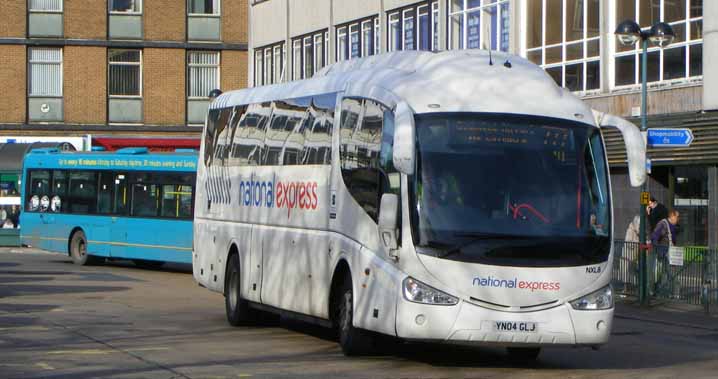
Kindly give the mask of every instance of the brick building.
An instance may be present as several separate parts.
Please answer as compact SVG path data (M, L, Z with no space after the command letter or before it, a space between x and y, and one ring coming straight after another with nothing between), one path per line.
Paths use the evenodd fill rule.
M0 136L23 135L67 136L93 134L94 143L112 145L129 137L158 138L183 138L187 141L198 139L208 104L208 92L216 88L224 90L242 88L247 86L247 0L2 0L0 6L0 83L4 84L0 96Z

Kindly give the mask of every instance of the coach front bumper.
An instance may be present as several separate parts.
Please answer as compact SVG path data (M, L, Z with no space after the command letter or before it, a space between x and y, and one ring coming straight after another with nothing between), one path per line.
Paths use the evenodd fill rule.
M552 308L529 312L517 312L501 311L484 307L467 301L460 301L457 305L449 306L428 305L410 302L405 299L400 299L397 311L397 336L409 340L437 340L449 343L497 345L505 346L520 345L595 346L607 343L610 335L613 317L613 309L593 311L583 311L575 310L567 303ZM510 331L500 330L497 323L522 327L526 329L536 328L532 331Z

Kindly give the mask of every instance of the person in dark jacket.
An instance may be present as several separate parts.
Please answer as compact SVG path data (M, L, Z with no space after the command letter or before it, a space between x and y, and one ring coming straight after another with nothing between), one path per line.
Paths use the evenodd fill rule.
M646 208L646 211L650 227L648 231L649 234L653 233L657 226L660 221L668 217L668 211L666 207L662 204L657 201L654 197L651 197L649 204Z
M677 226L680 214L677 210L671 210L666 218L659 221L651 236L651 242L653 246L672 246L676 245L676 238Z
M668 217L659 221L655 229L651 235L651 243L654 256L649 261L649 275L652 274L655 287L654 291L658 290L659 285L666 285L666 281L671 282L670 273L667 269L668 265L668 254L671 247L676 245L677 226L679 219L679 212L676 210L672 210L668 213Z

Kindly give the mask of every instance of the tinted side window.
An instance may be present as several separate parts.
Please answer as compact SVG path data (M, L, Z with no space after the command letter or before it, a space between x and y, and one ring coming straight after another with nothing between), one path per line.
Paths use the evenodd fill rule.
M214 148L216 132L217 125L219 118L220 114L219 110L214 109L209 111L208 116L207 125L205 130L204 141L204 158L205 166L211 166L214 156Z
M399 181L390 159L393 139L393 118L390 110L376 102L369 100L346 99L342 104L341 145L340 153L341 157L342 176L349 191L362 208L376 221L378 217L380 199L383 194L391 191L394 183L398 192ZM383 138L385 127L387 137Z
M288 128L287 124L292 116L292 112L287 104L283 102L275 102L273 106L271 120L265 136L265 149L262 164L270 166L281 164L280 158L284 142L287 136L286 128ZM290 129L292 124L289 125Z
M240 146L238 143L244 136L248 112L247 111L248 107L246 106L234 107L234 113L231 120L231 131L228 143L230 146L228 152L228 157L227 164L230 166L246 165L246 154L243 160L240 154Z
M334 115L334 108L336 95L332 94L314 97L312 103L310 110L312 116L311 121L304 130L304 142L303 159L302 163L307 165L322 164L331 164L332 138Z
M49 196L50 192L50 172L46 170L35 170L29 172L30 179L28 184L29 186L29 195L26 199L27 203L26 208L29 211L42 211L40 201L45 196ZM45 207L45 211L49 206L49 198Z
M169 184L162 185L162 204L161 217L192 219L192 195L193 189L191 185Z
M132 215L142 217L153 217L158 215L159 207L159 186L155 184L137 183L132 184Z
M98 214L110 214L114 213L113 205L114 199L114 192L115 186L114 182L115 176L113 172L99 172L100 178L98 192Z
M301 164L302 158L301 154L304 147L304 130L308 122L312 122L310 113L308 112L308 108L311 102L311 98L301 98L286 102L289 115L285 129L286 136L284 141L282 155L282 164L287 165L296 165Z
M221 110L220 116L217 122L216 135L214 145L214 156L213 165L223 165L226 157L228 156L229 144L232 140L229 140L230 128L230 119L233 113L233 108L227 108Z
M95 172L81 171L69 173L69 183L70 213L91 214L97 213L97 175Z
M52 172L52 183L50 191L51 195L50 204L50 211L57 213L60 213L69 208L69 199L67 185L68 176L66 171L56 170Z

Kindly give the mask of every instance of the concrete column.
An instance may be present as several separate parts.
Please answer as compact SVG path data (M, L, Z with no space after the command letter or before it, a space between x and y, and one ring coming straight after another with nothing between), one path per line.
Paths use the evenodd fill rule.
M710 248L714 249L718 248L718 167L714 166L707 168L709 201L708 210L708 243Z
M291 36L291 14L290 9L289 0L284 0L285 4L286 14L286 27L285 46L286 46L284 67L283 78L283 82L288 82L293 80L293 64L292 66L293 58L293 54L294 54Z
M336 31L334 17L334 0L330 0L329 19L328 31L329 35L329 56L327 65L331 64L336 62Z
M602 0L600 3L599 17L600 17L599 29L600 41L600 59L601 63L600 74L601 76L600 83L601 93L609 93L610 77L610 66L612 66L610 49L611 43L611 39L615 38L611 27L612 23L609 11L611 0Z
M385 0L381 0L379 18L380 42L380 53L386 53L388 50L388 28L388 24L386 12Z
M718 109L718 71L714 68L718 66L718 1L703 1L703 80L704 84L703 89L703 110L714 110Z
M439 30L439 50L443 51L448 49L447 45L448 33L447 13L448 5L448 0L439 0L439 22L438 26Z
M522 40L523 28L526 23L522 21L524 4L524 0L512 0L509 5L510 21L510 40L509 53L516 55L522 55Z

